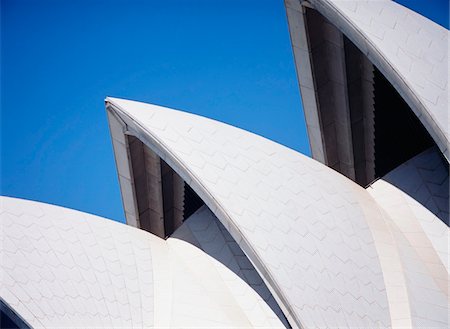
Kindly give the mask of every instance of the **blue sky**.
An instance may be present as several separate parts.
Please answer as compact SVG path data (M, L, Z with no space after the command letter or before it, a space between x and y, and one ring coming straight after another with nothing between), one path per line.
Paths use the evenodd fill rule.
M162 105L210 117L251 131L310 155L284 9L282 0L152 1L47 1L1 0L1 194L52 203L123 221L124 217L103 101L107 95ZM444 0L400 0L399 2L425 15L448 28L448 2Z

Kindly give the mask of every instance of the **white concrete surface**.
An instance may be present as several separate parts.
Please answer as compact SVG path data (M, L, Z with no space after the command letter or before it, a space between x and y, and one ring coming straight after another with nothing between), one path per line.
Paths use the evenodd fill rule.
M30 201L1 197L1 274L0 297L33 327L85 327L283 327L283 312L292 327L448 327L448 227L433 213L395 186L394 182L410 178L417 191L426 186L432 198L437 196L430 184L445 183L437 150L430 150L398 168L367 190L327 167L288 148L243 130L202 117L143 103L109 98L106 105L122 127L116 130L135 135L171 166L196 192L211 210L203 207L191 217L168 239L164 240L138 229L72 210ZM413 176L414 170L432 172L427 175ZM124 196L124 202L134 202L132 190L131 199Z
M255 269L236 242L220 222L206 206L202 206L198 211L188 218L185 222L168 240L172 241L176 239L188 242L198 247L216 260L216 267L223 281L226 282L234 297L242 309L246 310L248 314L254 315L251 319L254 326L279 326L279 322L272 319L273 313L265 310L269 306L288 328L288 324L279 306ZM255 294L255 291L261 297L264 302L254 303L249 303L248 294ZM240 277L242 281L236 280L229 270Z
M283 327L283 312L293 327L315 328L336 327L441 327L448 328L449 230L439 217L449 213L439 203L448 196L448 171L442 170L437 150L429 150L396 169L366 190L331 169L292 150L249 132L205 118L148 104L108 98L107 107L128 226L76 211L30 201L1 197L0 297L34 328L88 327L116 328L131 327ZM336 25L360 48L400 92L432 136L443 154L449 159L448 76L448 31L404 7L387 0L372 1L310 0L310 4ZM125 139L126 134L135 135L172 167L196 192L210 209L203 207L190 218L166 241L137 228L136 198ZM321 137L314 133L312 138L320 153ZM311 89L311 77L307 76L299 82ZM314 105L313 90L303 98ZM288 1L293 10L302 10L297 2ZM417 201L421 196L427 200L425 206ZM429 202L434 203L438 212L432 212ZM306 31L297 31L303 39Z
M138 221L138 211L135 193L134 183L134 179L129 160L130 156L128 143L125 136L126 128L119 118L107 110L108 121L111 139L114 151L116 167L118 175L118 179L122 197L124 199L128 201L124 203L125 209L124 207L126 221L128 225L135 227L140 227L140 223Z
M343 32L372 62L386 77L403 97L433 138L448 161L450 157L449 148L449 130L450 124L448 112L448 101L449 89L448 82L449 70L448 43L449 31L417 13L390 0L308 0L310 4ZM295 9L297 5L290 0L286 6Z
M374 183L368 190L383 210L389 215L388 220L403 266L402 275L408 291L408 299L402 299L403 303L408 301L410 308L410 324L414 327L449 327L448 313L449 307L449 242L450 234L448 226L437 215L447 216L448 224L448 203L446 213L442 214L438 207L441 198L448 201L448 171L444 167L444 160L440 158L437 148L431 148L405 163ZM419 198L423 203L418 203Z
M111 328L116 327L148 327L153 325L154 310L153 278L151 245L157 240L147 233L122 224L76 211L36 202L4 197L0 197L0 210L1 246L0 297L33 327L40 328L93 327Z
M251 328L285 328L279 319L261 296L250 286L252 282L243 278L190 242L179 238L164 240L144 231L106 219L73 210L36 202L4 197L0 197L1 207L0 221L1 233L0 257L1 261L0 278L0 297L33 328L147 328L151 327L178 328ZM207 217L197 214L197 220L215 225L214 218L203 212ZM220 239L209 242L209 250L220 247ZM270 302L270 294L265 298Z
M292 326L297 327L401 327L425 323L446 328L446 321L442 316L447 309L440 294L436 305L427 304L426 312L418 315L414 300L422 284L443 294L442 287L448 283L448 270L441 263L442 241L427 245L434 252L420 253L420 248L405 231L398 227L394 213L382 202L378 204L369 192L350 180L327 167L279 144L240 129L202 117L153 105L124 100L107 98L107 106L127 125L127 133L135 135L170 165L200 196L243 250L271 291ZM431 263L440 271L430 273ZM395 197L397 192L385 195Z
M303 10L299 0L285 0L285 6L294 58L297 73L297 77L303 105L302 108L305 116L312 157L322 163L327 163L326 153L324 149L324 143L319 116L318 102L313 78L312 63L312 58L307 40L308 38Z
M135 134L180 174L205 202L231 234L253 263L287 316L291 324L299 326L389 326L390 320L387 298L381 269L363 205L357 198L372 200L365 190L329 168L294 151L256 135L201 117L152 105L117 99L108 99L108 104L127 125L129 133ZM371 205L367 212L373 216L374 211Z

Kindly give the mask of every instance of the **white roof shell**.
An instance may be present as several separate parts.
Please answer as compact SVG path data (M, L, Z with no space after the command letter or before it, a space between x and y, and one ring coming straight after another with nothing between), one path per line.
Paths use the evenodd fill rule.
M448 179L435 151L425 152L376 183L368 191L331 169L288 148L243 130L205 118L148 104L109 98L107 104L113 133L134 134L169 164L199 194L211 211L204 207L191 216L167 241L137 229L90 215L54 206L5 197L1 198L1 274L0 297L32 327L96 326L101 327L212 327L216 326L273 327L282 326L278 307L268 292L267 287L293 327L398 327L421 326L448 327L448 228L433 214L397 187L394 183L410 176L415 186L435 184L434 179ZM132 211L134 204L131 180L121 179L121 186L126 210ZM115 134L114 139L119 175L125 176L127 154L118 154L121 137ZM411 174L411 170L434 170L428 181ZM241 261L246 255L253 266ZM238 254L235 243L242 249Z
M406 281L407 293L407 299L397 290L397 301L409 300L409 320L403 319L403 327L448 327L448 301L449 249L450 233L447 225L442 221L446 220L448 226L448 207L442 202L448 202L449 186L448 173L437 149L431 148L405 163L374 183L368 190L383 210L389 215L391 231L403 264L403 276ZM432 211L438 214L441 221Z
M317 152L317 158L320 159L321 140L317 115L314 113L315 103L314 88L309 67L310 63L307 37L302 28L302 3L311 6L324 16L353 42L387 78L409 105L433 138L446 158L450 160L449 145L449 129L450 125L448 107L449 88L448 84L449 70L448 43L449 31L441 26L413 11L391 0L310 0L306 1L292 0L285 0L299 80L312 149Z
M144 231L103 218L72 210L42 203L5 197L0 197L2 212L0 216L1 237L0 254L1 263L0 282L0 298L22 318L32 328L100 327L105 328L193 328L256 327L285 328L269 306L274 307L273 299L253 267L241 261L243 254L239 248L233 248L233 244L208 209L203 209L189 218L171 238L165 240ZM213 254L219 250L221 255Z
M430 183L411 173L431 163L427 171L436 171L429 177L441 177L434 152L424 153L375 183L367 190L325 166L281 145L237 128L194 115L136 102L107 98L108 113L127 222L136 226L136 205L125 135L135 135L170 165L197 193L211 210L203 208L166 241L145 232L94 216L54 206L1 197L1 274L0 297L33 327L95 326L103 327L182 326L279 326L283 325L268 305L275 303L256 294L256 269L293 327L448 327L448 228L433 214L394 184L409 179L420 186ZM427 19L389 0L368 1L310 0L307 5L312 6L340 29L381 71L410 105L448 160L449 156L448 77L448 31ZM227 267L218 260L221 256L209 257L218 250L232 250L228 231L254 266L245 279L230 271L229 266L240 266L233 254ZM304 102L311 90L310 77L303 76L299 78ZM301 11L300 1L286 1L288 12ZM313 143L318 143L317 127L310 119L309 128ZM307 57L305 43L293 43L294 51ZM211 244L209 227L221 237ZM440 196L433 192L427 197L436 199Z
M403 280L402 253L392 251L397 249L396 240L393 236L390 217L375 201L367 191L333 170L288 148L246 131L202 117L153 105L117 99L107 98L109 116L122 124L122 133L135 135L172 167L198 194L231 234L257 269L293 326L303 327L332 326L344 327L361 326L366 327L400 325L411 320L408 299L408 285L413 283ZM124 207L132 213L133 193L124 197ZM427 315L441 324L447 322L438 311ZM122 169L127 167L118 163L119 177L128 175ZM403 289L404 300L400 303L396 299L399 290ZM122 191L132 191L132 186L122 186ZM116 154L116 162L127 155ZM120 136L116 136L113 130L114 144Z

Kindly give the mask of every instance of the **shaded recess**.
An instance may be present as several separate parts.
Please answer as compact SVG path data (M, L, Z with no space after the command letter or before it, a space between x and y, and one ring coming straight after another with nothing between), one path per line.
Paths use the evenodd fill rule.
M305 7L303 13L311 66L312 78L316 95L317 112L322 139L325 164L341 173L364 187L435 144L427 131L408 105L392 85L357 46L348 39L342 32L315 9Z
M198 210L201 206L205 204L204 202L195 192L188 184L184 183L185 191L184 195L185 199L185 204L184 209L183 218L186 219L188 218Z
M131 167L137 206L139 227L162 238L166 238L172 234L183 222L187 218L204 204L204 203L197 195L171 167L154 152L136 137L129 135L127 137Z
M345 77L345 57L343 36L341 32L316 10L306 8L305 17L310 52L314 83L316 94L326 162L327 165L354 180L354 171L351 132L349 128L350 118L348 111L347 89Z
M5 329L27 329L31 328L19 315L2 300L0 298L0 328Z
M381 177L408 160L434 145L433 140L409 106L379 70L375 69L374 83L375 97L375 171L376 177Z

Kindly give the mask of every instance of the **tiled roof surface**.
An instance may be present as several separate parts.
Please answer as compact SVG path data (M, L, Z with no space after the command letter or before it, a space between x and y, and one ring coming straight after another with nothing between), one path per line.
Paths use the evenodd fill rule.
M386 76L408 103L435 140L441 150L449 161L449 136L450 118L448 114L448 102L449 88L448 84L449 70L448 43L449 31L437 24L415 12L393 1L387 0L361 0L357 1L339 0L310 0L314 7L342 30L369 58Z
M193 187L232 235L268 283L275 291L288 318L307 326L388 326L390 322L388 306L382 272L367 217L379 217L378 208L365 190L343 176L321 164L279 144L237 128L198 116L141 103L115 99L107 99L126 123L129 132L134 132L170 165Z
M0 278L0 298L33 328L128 328L171 327L177 328L250 327L280 328L285 327L264 300L270 301L270 293L248 277L241 277L230 268L239 258L230 253L227 266L194 245L195 239L171 238L164 240L144 231L106 219L77 211L41 203L5 197L0 197L1 206L0 223L1 232L0 257L1 261ZM217 249L222 251L226 232L219 230L213 242L203 244L203 249L210 252ZM214 217L207 211L192 218L192 228L198 221L218 227ZM257 275L251 264L244 269L249 274ZM255 289L265 290L266 296L259 294ZM190 229L182 225L180 229ZM200 241L205 241L206 235Z

